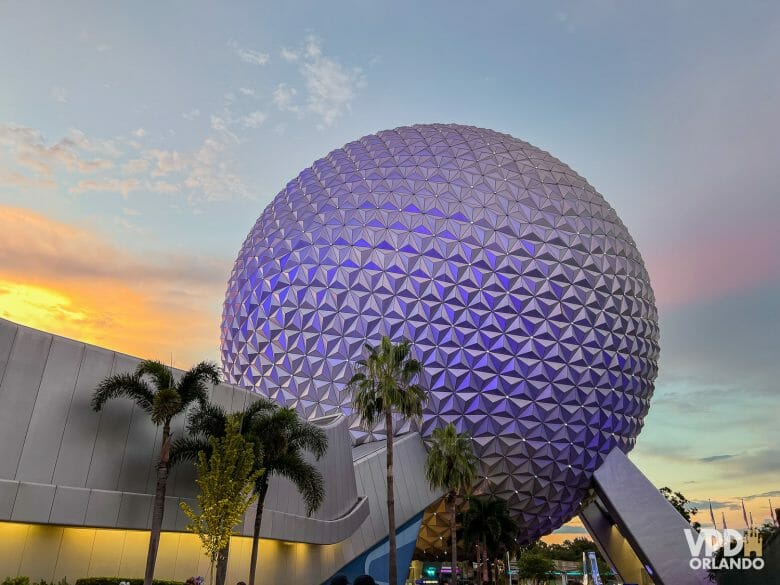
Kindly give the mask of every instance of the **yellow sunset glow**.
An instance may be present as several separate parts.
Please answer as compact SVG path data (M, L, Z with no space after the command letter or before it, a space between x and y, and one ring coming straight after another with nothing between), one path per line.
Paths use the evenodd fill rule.
M184 366L196 360L211 358L215 356L218 332L215 325L212 336L204 333L203 322L176 311L165 313L136 292L115 283L92 283L90 287L59 285L37 285L15 282L6 278L0 278L0 317L27 326L137 356L162 359L167 362L174 357L178 365ZM177 339L187 339L187 343L177 343Z
M75 309L72 299L57 291L41 287L4 280L0 280L0 317L38 329L47 329L52 323L65 322L74 325L84 320L84 312Z
M0 206L0 317L24 325L143 358L159 359L183 368L203 359L216 360L219 340L219 301L224 285L221 280L178 281L167 277L169 267L178 268L178 260L137 256L118 249L91 230L62 223L27 210ZM39 234L36 239L28 238L31 233Z

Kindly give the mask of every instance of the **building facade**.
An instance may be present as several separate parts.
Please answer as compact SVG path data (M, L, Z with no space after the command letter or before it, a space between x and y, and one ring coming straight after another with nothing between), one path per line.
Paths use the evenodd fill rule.
M97 383L110 374L133 371L140 360L116 352L38 331L0 319L0 558L0 577L23 575L48 581L93 576L139 577L144 572L155 480L154 467L159 447L159 430L128 400L113 400L99 413L91 411L90 400ZM326 432L330 446L325 456L316 462L325 479L327 497L320 509L309 518L295 488L285 479L272 478L264 512L260 557L259 584L284 582L317 585L342 568L362 569L385 557L380 549L387 535L384 443L370 443L353 448L345 416L335 415L315 420ZM171 470L156 578L182 580L208 573L208 562L195 535L188 533L179 502L197 506L194 466L185 464ZM399 525L411 526L413 551L422 511L441 495L430 490L419 472L424 463L425 447L417 432L396 438L396 512ZM232 543L228 573L229 583L247 578L254 508L250 508ZM222 384L210 388L211 400L234 412L245 407L256 395L236 387ZM173 431L177 436L183 434L185 417L177 418ZM408 566L411 551L399 564Z

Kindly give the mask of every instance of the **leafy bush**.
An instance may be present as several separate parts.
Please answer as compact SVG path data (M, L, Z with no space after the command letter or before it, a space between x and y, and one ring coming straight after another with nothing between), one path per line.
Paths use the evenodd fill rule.
M46 580L41 580L37 582L36 582L32 585L69 585L67 580L68 579L64 578L58 581L47 582Z
M130 585L143 585L143 578L96 577L91 578L82 578L76 580L75 585L120 585L120 583L126 583ZM184 585L184 583L179 581L165 580L159 580L155 579L152 585ZM16 585L30 585L28 584L13 584Z
M19 576L15 577L7 577L2 583L2 585L30 585L30 581L28 577L24 576Z

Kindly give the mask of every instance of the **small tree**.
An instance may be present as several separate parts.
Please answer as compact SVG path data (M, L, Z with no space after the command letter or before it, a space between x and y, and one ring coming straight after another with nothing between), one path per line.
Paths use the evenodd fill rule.
M209 557L211 583L214 584L214 568L222 551L227 550L234 527L241 522L244 514L256 497L253 493L255 482L264 470L254 470L254 449L241 435L239 417L234 415L229 417L225 436L210 438L211 452L210 457L203 451L199 452L197 469L198 477L196 481L201 493L197 496L200 512L195 512L183 501L180 506L191 522L186 528L199 536L204 552Z
M554 561L540 554L532 552L528 552L520 555L518 562L518 577L525 579L532 579L534 583L546 583L550 573L555 569Z
M197 464L199 455L202 451L209 458L212 450L210 439L224 437L228 425L229 413L221 406L208 401L189 414L187 428L189 434L178 438L173 442L170 459L172 466L185 461ZM255 450L254 470L268 469L263 464L263 446L257 441L250 431L253 427L256 418L260 413L278 408L277 404L264 397L259 397L242 411L234 414L240 419L240 433ZM223 585L226 577L229 552L229 544L220 553L216 568L216 585Z

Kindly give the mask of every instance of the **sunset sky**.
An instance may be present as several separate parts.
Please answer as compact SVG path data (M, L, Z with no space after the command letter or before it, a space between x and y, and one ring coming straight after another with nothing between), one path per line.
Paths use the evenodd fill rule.
M780 262L777 224L780 220L780 5L774 2L452 2L393 2L225 3L182 0L147 4L7 2L0 4L0 205L0 317L139 356L161 358L183 368L198 359L217 359L221 305L231 265L247 232L272 197L303 168L331 150L367 133L416 122L458 122L506 132L551 152L588 179L615 208L633 234L650 272L661 318L661 370L646 426L631 457L658 486L668 485L705 505L708 497L732 526L741 526L740 497L758 522L768 517L768 496L780 507L780 391ZM573 525L562 533L575 536L583 529ZM696 519L708 523L705 510Z

